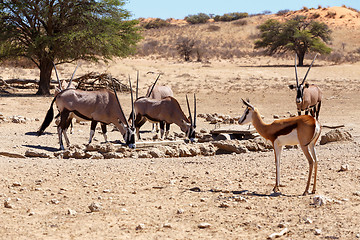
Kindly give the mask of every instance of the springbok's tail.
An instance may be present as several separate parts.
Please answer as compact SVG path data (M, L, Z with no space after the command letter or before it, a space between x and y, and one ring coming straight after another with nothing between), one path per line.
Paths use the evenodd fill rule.
M308 146L310 143L314 142L314 144L315 144L319 137L321 133L321 127L320 123L316 120L315 129L313 136L310 142L304 146Z
M48 110L44 120L40 128L37 132L37 136L38 136L42 135L45 130L50 124L52 121L54 117L53 109L53 105L56 99L56 97L55 96L50 106L49 110Z

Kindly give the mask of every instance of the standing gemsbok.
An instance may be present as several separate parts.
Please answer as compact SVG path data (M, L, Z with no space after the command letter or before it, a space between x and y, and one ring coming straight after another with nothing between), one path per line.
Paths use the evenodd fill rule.
M62 137L63 133L68 146L70 143L66 133L66 131L69 126L71 120L68 114L73 113L83 119L91 121L91 129L90 142L94 133L96 125L100 121L103 130L106 134L106 125L112 123L119 129L127 145L133 149L135 146L135 137L134 124L131 126L127 120L121 106L114 87L114 93L106 89L95 91L84 91L76 89L67 88L56 95L52 101L52 102L43 123L38 131L38 135L39 137L50 124L54 116L53 109L53 105L55 101L60 113L60 122L57 128L59 137L60 149L64 149ZM133 104L132 89L131 92L131 103L133 109Z
M270 124L264 123L258 110L251 105L248 101L242 100L246 107L245 112L239 120L239 124L246 124L251 122L259 134L266 139L271 141L274 149L276 170L276 183L273 191L278 193L280 184L280 158L283 145L297 145L299 144L309 163L309 172L307 184L303 195L307 194L309 189L313 167L314 169L314 180L312 194L316 192L317 163L317 159L314 146L320 135L321 129L319 122L314 118L308 115L303 115L280 120L276 120Z
M320 110L321 106L322 96L322 92L318 86L314 84L311 84L305 83L306 78L314 62L317 55L316 54L311 64L308 69L304 78L301 84L299 84L298 76L297 71L297 65L296 60L297 56L295 56L295 67L296 85L289 85L290 90L291 89L296 89L297 94L296 97L296 102L298 113L298 115L301 115L301 111L305 111L306 116L310 110L311 115L317 119L318 120Z

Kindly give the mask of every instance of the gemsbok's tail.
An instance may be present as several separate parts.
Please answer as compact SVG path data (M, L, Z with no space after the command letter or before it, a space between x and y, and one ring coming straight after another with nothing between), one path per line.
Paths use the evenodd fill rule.
M37 132L37 136L38 136L42 135L45 130L50 124L52 121L54 117L53 109L53 105L56 99L56 97L55 96L50 106L49 110L48 110L44 120L40 128Z

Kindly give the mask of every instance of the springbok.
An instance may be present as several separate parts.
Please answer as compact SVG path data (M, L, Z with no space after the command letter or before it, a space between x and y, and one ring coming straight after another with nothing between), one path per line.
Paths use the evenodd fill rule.
M291 89L296 89L297 94L296 97L296 102L298 113L298 115L301 115L301 111L305 111L306 116L308 113L310 109L310 114L318 120L320 110L321 106L322 96L322 92L318 86L314 84L311 84L305 83L306 78L314 62L317 55L316 54L311 64L308 69L304 78L301 84L299 85L297 70L297 65L296 60L297 56L295 56L295 67L296 85L289 85L290 90Z
M100 122L102 127L103 133L106 141L107 141L106 134L106 125L112 123L119 129L127 145L131 148L135 148L135 141L134 122L131 127L128 121L127 121L114 88L114 93L113 93L106 89L95 91L84 91L76 89L67 88L55 96L51 103L50 108L38 132L38 136L40 136L50 124L53 118L53 105L55 101L60 113L60 123L57 128L60 146L61 151L64 147L62 137L63 134L66 142L69 147L70 143L66 131L69 126L71 120L68 114L73 113L83 119L91 121L90 143L94 134L97 123ZM132 90L131 91L132 110L134 107L133 103Z
M194 93L194 120L192 117L188 99L186 95L187 106L189 113L189 118L186 117L179 104L177 100L173 97L168 97L158 100L145 97L141 97L137 99L134 103L134 112L130 115L134 118L138 139L140 139L139 128L148 120L155 122L159 122L162 134L161 138L163 138L164 128L165 123L167 129L166 134L168 133L170 124L174 123L179 126L182 131L186 133L186 135L192 143L195 139L196 117L196 97Z
M276 182L273 192L279 192L280 182L280 158L283 145L295 145L299 144L309 163L309 172L307 184L303 195L308 194L313 169L314 167L314 181L312 193L313 195L316 191L317 163L317 159L314 146L320 135L321 127L318 121L310 115L303 115L280 120L276 120L270 124L264 123L258 110L247 101L241 99L246 106L244 113L238 122L242 125L251 122L259 134L266 139L271 141L275 154L276 176Z

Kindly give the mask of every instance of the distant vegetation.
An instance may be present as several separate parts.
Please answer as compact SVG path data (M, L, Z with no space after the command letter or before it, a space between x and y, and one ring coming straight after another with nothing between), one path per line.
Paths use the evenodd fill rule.
M226 22L233 21L240 19L245 18L249 16L249 14L245 12L240 13L238 12L234 12L232 13L228 13L221 16L220 15L216 15L213 20L217 22L220 21Z
M189 15L186 17L185 18L186 21L191 24L197 24L206 23L210 18L210 16L204 13L199 13L195 15Z
M142 21L140 25L142 25L140 26L146 29L157 28L167 27L170 26L170 23L165 20L158 18L151 20L147 22Z

